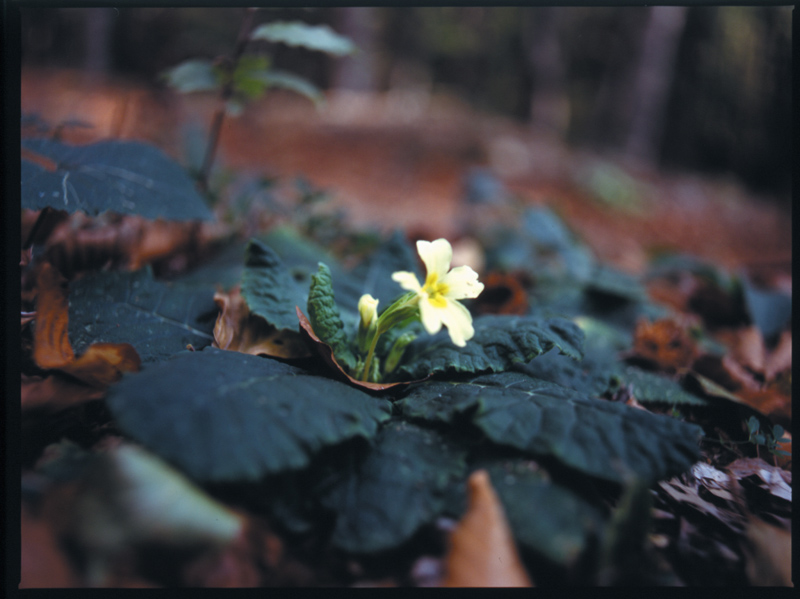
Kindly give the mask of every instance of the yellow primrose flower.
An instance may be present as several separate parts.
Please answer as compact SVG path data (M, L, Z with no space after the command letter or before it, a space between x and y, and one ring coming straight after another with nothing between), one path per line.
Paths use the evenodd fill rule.
M477 297L484 290L484 285L478 281L478 274L468 266L460 266L451 270L452 248L446 239L438 239L432 242L417 240L417 250L426 268L427 273L424 285L420 285L416 276L412 272L400 271L393 273L392 278L405 289L416 293L422 323L428 334L434 334L440 331L442 325L446 326L451 339L455 345L463 347L474 334L471 314L458 300Z

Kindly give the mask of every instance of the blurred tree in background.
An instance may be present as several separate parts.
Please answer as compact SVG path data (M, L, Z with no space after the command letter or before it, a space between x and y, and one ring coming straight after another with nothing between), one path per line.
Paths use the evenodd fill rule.
M354 40L361 50L358 55L338 61L302 49L279 45L271 49L275 67L295 71L324 89L348 89L373 93L410 87L428 94L455 94L478 109L518 119L570 143L623 154L658 165L692 169L714 174L734 174L754 190L788 197L791 186L791 7L736 7L531 8L519 7L338 7L315 9L270 9L259 13L260 22L298 19L313 24L325 23ZM190 57L212 58L229 52L235 40L242 8L26 8L22 9L22 67L67 67L123 76L158 85L158 72Z

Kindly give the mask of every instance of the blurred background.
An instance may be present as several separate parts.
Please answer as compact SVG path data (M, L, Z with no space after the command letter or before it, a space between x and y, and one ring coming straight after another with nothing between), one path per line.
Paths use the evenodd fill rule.
M715 173L733 173L755 190L787 194L791 186L791 7L753 7L493 8L471 7L411 8L376 7L268 10L260 14L261 21L299 19L312 23L325 23L354 40L361 51L356 57L341 59L280 45L273 52L276 66L302 74L324 89L348 89L373 92L404 90L406 103L424 102L430 94L451 93L480 110L507 116L561 137L570 143L618 151L659 164ZM24 66L59 66L123 75L156 86L159 72L189 57L213 57L230 53L241 21L241 9L175 9L163 8L75 9L23 8L22 13L22 58Z
M270 56L274 67L304 76L324 91L327 101L319 110L307 99L280 90L248 105L239 117L225 119L217 162L240 173L248 169L271 176L307 178L313 185L333 191L353 226L403 227L412 237L457 236L463 201L490 201L508 191L530 203L550 203L604 259L632 272L641 271L654 252L669 248L698 254L726 265L765 263L791 266L792 6L696 7L614 7L610 8L352 7L258 10L255 24L295 20L328 26L353 40L360 52L344 59L281 44L257 42L250 49ZM179 94L167 88L160 74L187 59L231 56L244 13L244 8L21 8L22 112L36 112L51 123L80 121L66 132L68 140L80 143L106 136L149 140L188 165L202 153L217 97L212 94Z

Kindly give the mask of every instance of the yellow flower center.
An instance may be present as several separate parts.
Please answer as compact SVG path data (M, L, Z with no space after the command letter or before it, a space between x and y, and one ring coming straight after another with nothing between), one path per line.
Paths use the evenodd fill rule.
M423 290L428 296L428 300L430 304L437 308L444 308L447 306L446 295L449 289L448 285L438 281L438 275L435 273L429 273L426 278L425 284Z

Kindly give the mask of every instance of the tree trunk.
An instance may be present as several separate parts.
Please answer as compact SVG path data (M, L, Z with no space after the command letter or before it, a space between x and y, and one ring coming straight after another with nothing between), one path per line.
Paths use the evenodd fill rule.
M651 8L643 40L642 51L631 91L631 116L625 146L625 154L652 163L658 159L661 137L663 131L669 90L674 78L677 51L686 22L687 6L659 6Z
M527 60L532 81L532 91L530 103L530 118L532 127L549 132L561 137L565 136L569 125L570 107L568 96L566 92L566 80L564 58L559 37L563 12L563 8L551 7L538 7L527 12L524 36L524 42L527 54Z
M339 33L349 37L359 49L358 53L352 56L340 58L335 61L333 84L334 88L362 91L373 91L376 87L376 57L378 17L378 7L339 7L337 11Z

